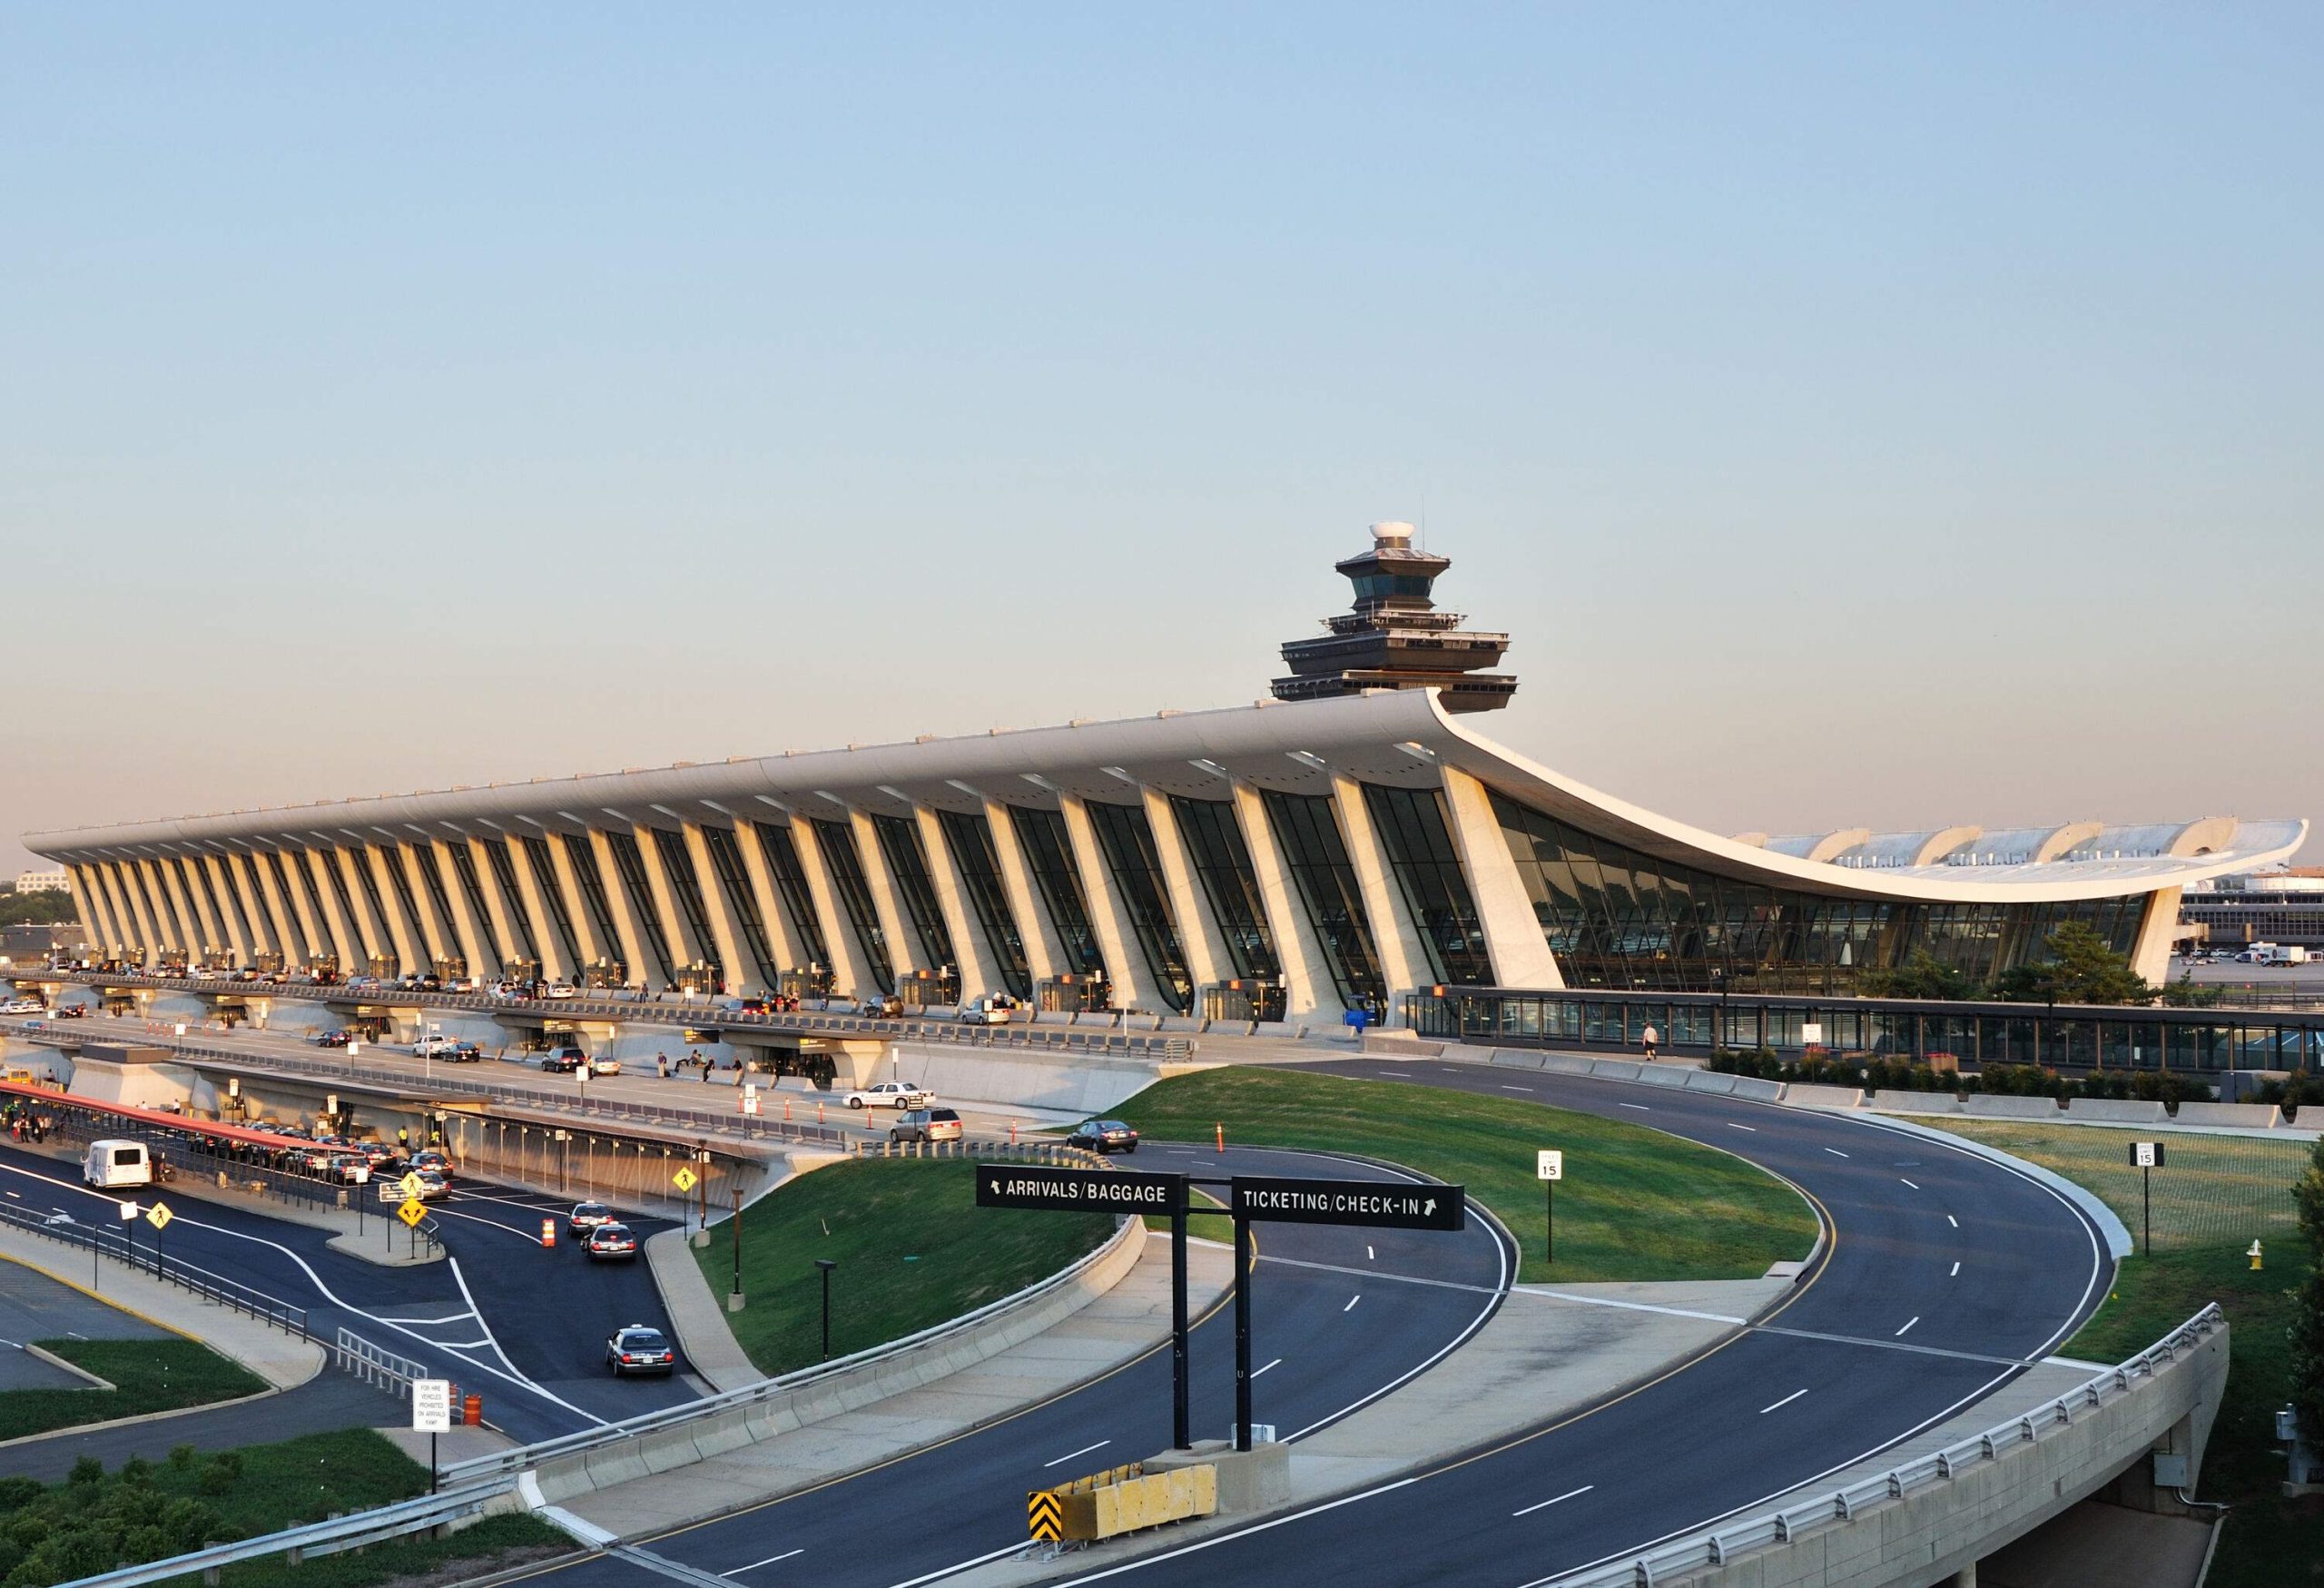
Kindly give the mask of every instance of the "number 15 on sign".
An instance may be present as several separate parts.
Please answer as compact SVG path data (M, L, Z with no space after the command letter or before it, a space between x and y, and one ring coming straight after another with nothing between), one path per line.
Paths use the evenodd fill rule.
M1537 1154L1537 1175L1545 1186L1545 1262L1554 1262L1554 1186L1562 1177L1562 1151L1558 1149L1540 1149Z

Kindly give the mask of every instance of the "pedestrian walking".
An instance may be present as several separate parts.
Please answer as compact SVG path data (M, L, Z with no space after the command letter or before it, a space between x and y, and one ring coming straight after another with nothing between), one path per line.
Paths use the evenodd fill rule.
M669 1063L666 1054L657 1052L656 1059L658 1078L667 1080L669 1073Z
M1659 1040L1659 1035L1656 1027L1650 1023L1644 1027L1642 1034L1642 1045L1646 1060L1651 1061L1655 1059Z

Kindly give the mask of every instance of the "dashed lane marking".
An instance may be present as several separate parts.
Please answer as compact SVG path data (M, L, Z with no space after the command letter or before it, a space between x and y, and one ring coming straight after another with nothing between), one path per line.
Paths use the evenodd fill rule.
M1901 1183L1916 1191L1921 1189L1916 1183L1900 1176Z
M1361 1293L1352 1297L1343 1308L1344 1314L1352 1310L1361 1299Z
M1767 1415L1792 1403L1808 1392L1804 1387L1762 1409L1759 1415Z
M1623 1108L1634 1110L1638 1111L1651 1111L1649 1106L1624 1101L1618 1105Z
M1959 1227L1957 1218L1949 1214L1947 1216L1949 1225L1957 1229Z
M722 1573L722 1576L731 1578L753 1570L795 1557L803 1553L803 1546Z
M1731 1121L1727 1121L1728 1128L1757 1134L1758 1128L1741 1124Z
M1512 1513L1513 1517L1523 1516L1592 1491L1595 1484L1583 1486Z
M1278 1357L1270 1361L1265 1366L1254 1371L1251 1376L1253 1379L1262 1376L1275 1367L1281 1365L1283 1358Z
M1952 1266L1950 1277L1957 1277L1961 1267L1961 1261L1956 1259Z
M1839 1149L1826 1147L1822 1149L1828 1154L1845 1159L1847 1159L1850 1155Z
M1110 1444L1111 1440L1102 1440L1043 1464L1044 1470L1054 1467L1102 1448Z
M1920 1317L1916 1315L1896 1331L1896 1337L1900 1337L1910 1330L1920 1321Z

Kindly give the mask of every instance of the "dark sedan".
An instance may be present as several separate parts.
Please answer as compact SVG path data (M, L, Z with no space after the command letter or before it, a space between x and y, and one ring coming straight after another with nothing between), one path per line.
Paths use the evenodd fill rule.
M1138 1132L1121 1120L1091 1119L1076 1127L1067 1139L1069 1146L1094 1152L1108 1154L1116 1152L1136 1153L1139 1139Z

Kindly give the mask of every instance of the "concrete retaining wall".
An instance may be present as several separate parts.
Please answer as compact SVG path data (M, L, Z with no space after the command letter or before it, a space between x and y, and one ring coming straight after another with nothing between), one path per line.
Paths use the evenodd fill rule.
M2064 1117L2056 1100L2051 1098L1984 1094L1972 1094L1962 1100L1962 1112L1974 1117L2031 1120L2056 1123Z
M2181 1102L2175 1116L2175 1122L2181 1125L2225 1126L2250 1129L2268 1129L2280 1127L2283 1123L2280 1108L2270 1104L2241 1104L2199 1102Z
M1174 1066L1067 1053L905 1044L901 1049L901 1073L908 1079L931 1089L943 1102L966 1101L1088 1113L1108 1110L1165 1077L1200 1066Z
M548 1459L534 1469L542 1496L550 1504L698 1461L815 1424L923 1386L979 1363L1046 1331L1110 1289L1136 1266L1147 1235L1142 1218L1127 1218L1100 1258L1071 1280L1023 1300L1021 1304L909 1349L785 1389L772 1389L763 1397L586 1453Z
M1863 1106L1865 1094L1862 1090L1806 1083L1787 1083L1783 1087L1782 1100L1792 1105L1829 1109L1855 1109Z
M2163 1103L2120 1100L2077 1099L2070 1101L2066 1113L2071 1119L2086 1121L2134 1124L2166 1123L2167 1112Z
M1667 1588L1915 1588L1938 1583L2121 1478L2121 1500L2148 1509L2178 1509L2174 1501L2154 1490L2147 1457L2158 1446L2184 1454L2198 1466L2228 1372L2228 1331L2223 1326L2122 1394L2097 1406L2075 1410L2070 1425L2043 1424L2037 1440L2002 1445L1994 1459L1974 1459L1950 1476L1887 1500L1856 1507L1852 1516L1811 1528L1800 1524L1790 1541L1730 1553L1724 1564L1658 1572L1654 1581Z

